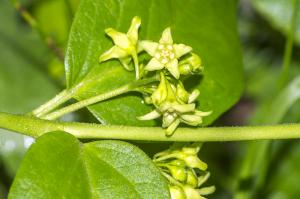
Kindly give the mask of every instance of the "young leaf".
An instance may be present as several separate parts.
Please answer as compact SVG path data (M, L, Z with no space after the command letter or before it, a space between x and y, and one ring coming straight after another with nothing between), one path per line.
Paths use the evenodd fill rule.
M193 0L187 1L155 0L151 1L125 0L120 1L112 0L82 0L72 26L66 56L66 75L68 88L77 87L74 98L81 100L113 89L134 80L134 74L127 71L116 61L110 61L100 65L98 61L99 55L111 47L112 43L105 35L104 28L112 27L120 31L126 32L130 24L131 19L135 16L141 16L142 24L139 37L143 39L158 40L162 31L170 25L175 42L182 43L192 46L195 52L202 57L205 67L204 78L197 78L189 79L187 83L190 89L196 87L200 89L201 94L199 99L200 109L206 111L213 110L212 114L204 119L204 125L209 124L235 103L240 97L243 87L243 77L241 55L238 36L236 28L236 0L231 0L221 3L217 0ZM153 122L138 121L136 117L151 111L149 107L145 105L140 97L130 94L89 107L90 111L103 123L130 125L153 125Z
M149 158L138 148L130 144L119 141L98 141L85 144L81 144L76 138L69 134L62 132L53 132L44 135L37 139L36 143L29 149L20 167L9 194L9 199L20 198L24 199L29 198L41 198L45 199L60 198L107 198L114 199L125 198L142 199L151 198L164 199L170 197L168 187L165 180Z

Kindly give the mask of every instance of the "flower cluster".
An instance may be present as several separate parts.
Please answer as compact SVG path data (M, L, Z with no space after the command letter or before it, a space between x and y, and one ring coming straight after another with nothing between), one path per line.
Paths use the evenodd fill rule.
M204 196L212 193L216 190L214 186L200 188L207 180L211 174L208 172L206 172L207 164L201 161L198 157L198 153L200 149L200 145L197 146L184 147L181 149L169 149L165 151L159 153L155 155L153 160L154 162L169 182L169 187L172 199L204 199Z
M125 69L130 71L135 70L136 74L136 79L143 79L156 74L160 76L160 80L159 84L149 89L144 88L139 90L144 94L147 103L154 105L155 109L151 112L143 116L138 117L139 120L150 120L162 117L162 127L167 129L165 134L170 137L181 122L193 126L199 126L202 122L202 118L212 112L204 112L197 110L195 102L200 93L197 89L189 93L185 89L181 77L184 77L196 74L201 74L203 70L202 62L199 56L192 52L192 47L182 44L177 44L173 42L170 27L166 28L163 32L159 42L155 42L148 40L138 40L138 33L141 23L141 19L135 16L132 20L131 25L127 33L122 33L110 28L105 30L106 34L111 37L115 45L100 56L99 61L102 62L112 59L118 59ZM139 63L138 54L145 52L152 57L145 66Z
M149 120L157 118L162 116L162 127L167 128L166 133L167 137L168 136L172 135L179 124L181 122L185 123L192 126L196 126L202 123L202 117L210 114L210 112L204 112L196 110L196 106L194 102L197 98L200 93L198 90L194 90L192 93L188 93L183 86L182 82L178 81L171 83L164 74L162 71L160 74L160 82L156 90L152 93L151 97L147 101L148 103L152 103L156 109L149 113L143 116L138 117L138 119L143 120Z

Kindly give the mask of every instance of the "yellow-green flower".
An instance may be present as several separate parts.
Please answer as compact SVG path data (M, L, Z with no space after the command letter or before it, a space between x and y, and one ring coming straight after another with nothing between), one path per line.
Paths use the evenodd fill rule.
M182 161L187 167L194 169L198 169L204 171L207 169L207 164L200 160L198 156L198 154L200 150L200 146L195 146L197 147L184 147L180 150L176 149L174 150L170 150L170 149L159 153L154 156L154 161L162 161L170 159L174 159ZM171 164L174 165L174 164L172 160Z
M178 65L178 59L184 55L192 51L192 47L182 44L174 44L173 41L170 28L166 28L163 32L160 41L159 39L159 43L151 41L146 40L139 43L139 47L153 57L145 67L145 70L150 71L160 70L164 68L166 68L177 80L180 76L180 73Z
M205 199L205 196L215 192L215 186L201 187L208 179L211 173L204 171L207 167L206 163L202 162L198 157L198 154L202 143L196 143L190 146L181 148L176 147L172 147L169 149L162 152L156 154L153 160L156 165L160 170L169 183L169 188L172 199ZM189 160L193 159L193 161Z
M129 64L133 58L136 74L136 79L140 79L140 72L137 55L138 33L139 28L141 24L141 19L137 16L132 19L131 25L127 33L123 33L119 32L112 28L109 28L105 30L106 34L110 37L111 37L115 45L107 51L102 54L99 58L99 62L103 62L108 60L111 59L119 59L121 63L125 68L126 69L130 71L133 70L130 66Z
M143 116L138 117L139 120L150 120L158 118L162 116L162 127L167 128L166 133L167 136L171 136L174 132L180 123L183 122L189 125L196 126L200 125L202 122L202 117L209 115L212 112L204 112L196 110L196 106L194 102L197 98L199 94L198 90L193 91L190 95L185 89L180 81L176 86L169 82L163 73L161 73L161 78L160 83L157 89L153 93L151 97L152 102L156 108L156 109L147 114Z

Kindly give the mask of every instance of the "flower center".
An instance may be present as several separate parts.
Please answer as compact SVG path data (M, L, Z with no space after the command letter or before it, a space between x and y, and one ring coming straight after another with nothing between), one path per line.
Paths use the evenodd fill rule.
M169 62L175 58L175 55L174 50L172 45L168 44L159 44L158 48L155 55L155 58L161 62L163 64L165 64Z

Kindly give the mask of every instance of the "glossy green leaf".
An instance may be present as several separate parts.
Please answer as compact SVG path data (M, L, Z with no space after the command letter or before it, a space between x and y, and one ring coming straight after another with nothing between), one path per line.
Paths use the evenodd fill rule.
M289 23L287 23L291 20L292 16L292 12L296 4L294 2L299 0L252 0L254 6L258 12L270 22L272 26L286 35L288 33L289 29ZM300 43L300 3L298 3L297 10L297 15L295 33L295 40L299 45Z
M193 47L195 52L199 54L203 60L205 67L204 78L197 78L189 79L187 83L189 88L200 88L201 94L199 99L200 109L205 111L212 110L213 114L204 119L204 125L209 124L235 103L239 98L243 89L243 77L241 55L238 36L236 28L236 0L227 0L221 3L217 0L191 0L187 1L157 0L148 1L130 0L83 0L80 5L72 27L66 57L66 72L67 84L69 88L77 86L79 89L74 97L79 100L114 89L134 79L134 74L124 70L117 61L112 61L99 65L98 60L99 55L111 47L112 43L105 35L104 28L112 27L124 32L128 29L132 17L140 16L142 20L142 25L139 38L144 39L158 40L163 29L169 26L171 27L175 42L184 43ZM153 122L145 122L139 121L135 118L146 113L151 109L144 104L140 97L130 93L130 94L89 107L91 111L98 119L104 123L131 125L153 125Z
M134 146L125 142L117 141L98 141L85 144L81 144L74 136L63 132L52 132L44 135L37 139L36 143L29 149L20 167L9 194L10 199L20 198L24 199L29 198L40 199L67 198L91 198L118 199L122 198L143 199L149 198L164 199L169 198L169 190L166 182L152 162L141 150Z

